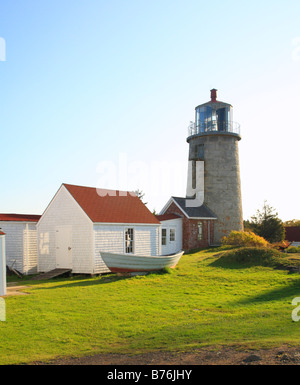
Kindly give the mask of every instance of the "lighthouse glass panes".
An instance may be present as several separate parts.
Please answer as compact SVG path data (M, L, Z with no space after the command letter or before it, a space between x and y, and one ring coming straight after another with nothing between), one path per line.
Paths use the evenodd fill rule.
M133 253L134 245L134 232L133 228L127 228L125 232L125 249L126 253Z
M196 108L196 129L197 133L205 132L210 131L231 131L230 124L232 115L231 110L231 106L218 103L213 105L203 105Z

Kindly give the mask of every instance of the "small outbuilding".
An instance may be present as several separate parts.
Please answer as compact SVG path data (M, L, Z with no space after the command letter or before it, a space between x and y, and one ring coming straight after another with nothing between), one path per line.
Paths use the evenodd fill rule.
M25 275L37 273L37 230L36 226L39 219L40 219L40 215L14 214L0 214L0 226L6 234L6 264L10 267L12 267Z
M215 214L204 204L199 206L193 207L193 199L178 197L171 197L160 213L158 217L162 221L162 226L166 226L168 222L172 225L171 221L165 221L168 216L172 215L172 222L177 221L177 225L179 229L180 225L177 218L180 217L182 222L181 223L182 229L178 231L178 238L181 234L182 250L187 251L198 248L204 248L214 244L214 225L217 218Z
M100 251L147 255L159 255L161 251L160 232L161 225L159 221L135 194L131 192L99 189L92 187L77 186L63 183L37 223L38 245L38 272L47 272L56 268L69 269L74 273L85 274L96 274L110 272L101 257Z
M182 225L183 219L180 215L176 214L166 214L162 215L156 215L157 219L161 222L161 251L162 255L167 255L174 254L181 250L182 250Z
M0 296L2 296L6 295L6 260L5 241L5 234L0 228ZM1 300L0 303L0 321L2 320L1 313Z

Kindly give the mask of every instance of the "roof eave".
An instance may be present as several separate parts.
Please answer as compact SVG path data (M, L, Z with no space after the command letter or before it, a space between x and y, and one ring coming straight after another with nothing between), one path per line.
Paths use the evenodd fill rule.
M144 223L146 222L140 223L135 223L127 222L129 223L121 222L93 222L94 225L111 225L128 226L158 226L162 223L159 222L155 223Z

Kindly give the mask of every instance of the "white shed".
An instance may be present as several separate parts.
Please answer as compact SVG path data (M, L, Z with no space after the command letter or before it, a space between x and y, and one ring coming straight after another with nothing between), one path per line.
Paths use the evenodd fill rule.
M161 251L162 255L167 255L176 253L182 249L182 216L175 214L165 214L163 215L156 215L157 219L161 222Z
M2 296L6 295L6 261L5 242L5 234L0 228L0 296ZM1 309L2 304L0 300L0 322L2 319L2 307Z
M148 209L134 193L111 190L103 190L90 187L76 186L63 183L43 214L37 225L38 239L38 272L46 272L58 268L71 269L73 273L94 274L109 272L100 255L100 251L103 251L149 255L159 255L161 251L160 242L160 222ZM130 246L128 249L128 238L130 234Z
M11 267L13 267L23 274L35 274L37 271L37 232L36 225L41 215L11 214L0 214L0 226L6 234L6 264Z

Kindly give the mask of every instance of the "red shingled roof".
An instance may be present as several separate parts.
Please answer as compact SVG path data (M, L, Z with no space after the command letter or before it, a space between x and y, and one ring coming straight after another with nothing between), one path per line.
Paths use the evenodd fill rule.
M180 219L181 217L180 215L176 214L165 214L161 215L156 215L156 218L160 221L170 220L175 219Z
M0 214L0 221L9 221L28 222L38 222L41 216L40 215L36 215L18 214Z
M76 186L75 185L63 184L80 206L94 223L100 222L105 223L134 223L157 224L161 223L156 218L136 195L132 195L128 192L126 192L111 190L98 189L90 187Z

